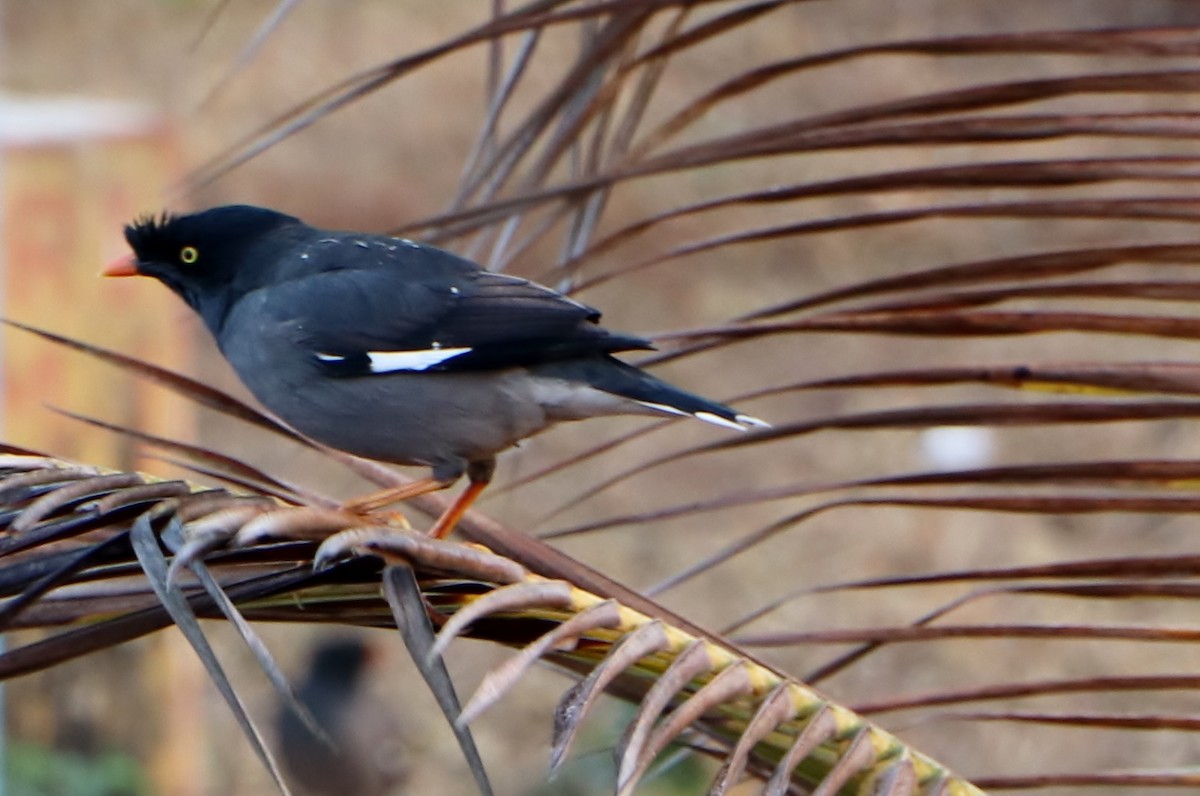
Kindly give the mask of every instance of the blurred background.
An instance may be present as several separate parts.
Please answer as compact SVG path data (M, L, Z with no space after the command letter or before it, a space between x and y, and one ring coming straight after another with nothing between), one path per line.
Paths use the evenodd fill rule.
M486 21L490 4L421 0L197 1L189 0L0 0L0 258L5 316L150 360L246 397L190 313L155 283L105 283L94 274L122 250L121 225L142 213L241 202L274 206L316 225L377 231L393 230L450 208L488 110L487 47L464 48L336 111L232 169L212 171L282 115L344 78L441 42ZM834 191L807 201L732 203L714 214L689 214L595 254L584 271L564 278L562 244L547 238L515 252L510 270L566 287L666 254L664 261L583 290L579 297L604 309L607 326L642 334L712 326L780 302L934 266L1071 248L1193 241L1195 210L1117 215L1030 209L986 212L963 209L1038 201L1149 197L1191 202L1191 176L1168 181L967 185L933 194L923 185L880 191ZM1027 463L1198 455L1200 443L1185 419L1151 423L1013 428L925 428L798 435L776 444L681 459L556 512L584 490L655 456L718 440L722 432L677 423L571 467L506 490L549 465L646 426L646 421L615 419L558 429L505 456L482 510L516 528L545 532L727 496L893 474ZM7 793L257 794L272 788L186 645L172 631L7 686ZM872 577L1190 549L1191 522L1168 514L989 513L853 506L820 517L657 597L705 627L720 628L797 588ZM676 56L657 88L642 129L652 130L693 99L758 65L889 42L1047 30L1194 25L1200 6L1187 0L996 2L826 0L786 3ZM54 413L48 404L231 453L281 475L345 497L365 488L354 476L119 372L8 329L4 334L4 440L91 463L178 475L176 466L124 436L92 429ZM1094 334L905 336L816 329L802 335L777 335L666 363L656 372L719 400L793 383L910 367L1095 359L1188 361L1196 354L1190 340ZM672 142L680 148L765 127L974 86L1089 74L1196 68L1191 52L1146 63L1137 53L1053 52L1019 54L894 52L821 64L764 84L700 115ZM1083 641L1062 654L1053 641L974 640L969 644L896 645L821 685L849 702L999 679L1091 672L1099 659L1121 670L1194 671L1200 657L1192 646ZM744 157L621 183L607 199L599 235L694 202L779 185L804 185L861 175L1001 159L987 143L949 140L938 146L845 146L758 158ZM629 585L646 590L744 534L799 512L804 503L756 499L738 505L564 538L562 548ZM542 785L551 709L566 681L549 671L529 680L475 728L500 793L591 794L611 791L605 752L628 709L615 704L559 779ZM396 716L406 793L467 793L459 754L396 638L364 631L374 656L363 686ZM953 726L899 718L886 724L965 775L1062 769L1046 727L1004 734L983 723ZM931 589L902 600L862 594L791 602L769 616L773 631L905 624L958 593ZM1001 151L1008 160L1194 155L1194 135L1029 136ZM924 403L925 391L783 390L743 405L746 411L779 424ZM1010 596L968 609L979 622L1185 621L1188 605L1030 603ZM1195 114L1195 90L1078 90L1032 99L1028 114ZM1200 742L1187 733L1109 737L1096 730L1071 765L1179 766L1200 759ZM511 106L516 115L532 110L576 56L580 32L565 24L546 29ZM905 212L912 221L866 222L671 255L675 248L774 225ZM212 629L254 712L270 724L274 697L238 640ZM325 630L267 626L263 636L298 683ZM458 681L473 684L506 654L469 642L448 658ZM830 657L829 645L795 645L763 652L786 671L801 674ZM694 793L707 766L688 759L646 786L646 793ZM1194 692L1140 695L1126 707L1200 712ZM985 388L969 383L940 388L943 404L977 400ZM504 248L465 238L450 244L484 261ZM1190 320L1194 307L1160 302L1161 312ZM1151 273L1135 261L1119 274L1128 280ZM1035 298L1018 298L1013 311L1036 308ZM736 4L713 3L701 20Z

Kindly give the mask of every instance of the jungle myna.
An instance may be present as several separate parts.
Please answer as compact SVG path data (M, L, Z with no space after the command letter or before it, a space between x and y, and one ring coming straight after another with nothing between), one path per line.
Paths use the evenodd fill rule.
M154 276L180 295L201 317L243 382L262 404L304 435L331 447L375 460L432 467L432 477L348 505L361 511L449 486L466 473L470 485L430 530L436 537L447 534L492 477L496 454L558 422L608 415L686 415L739 430L766 423L677 388L613 357L614 352L652 348L643 338L610 332L598 325L600 311L528 280L487 270L447 251L394 237L314 228L287 214L252 206L223 206L192 214L142 218L124 229L133 254L109 265L106 276Z

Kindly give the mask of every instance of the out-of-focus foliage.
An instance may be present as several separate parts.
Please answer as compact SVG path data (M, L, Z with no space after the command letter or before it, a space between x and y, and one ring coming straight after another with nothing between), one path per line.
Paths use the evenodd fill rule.
M48 794L70 794L74 796L138 796L147 792L143 775L137 761L127 755L119 753L103 753L93 756L19 743L7 748L6 792L14 796L44 796Z

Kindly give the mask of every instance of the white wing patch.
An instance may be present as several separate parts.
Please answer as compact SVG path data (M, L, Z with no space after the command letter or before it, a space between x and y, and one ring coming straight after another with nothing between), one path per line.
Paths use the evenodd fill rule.
M474 350L470 347L459 347L443 348L439 347L425 350L401 351L372 351L366 352L371 373L382 373L408 371L419 372L427 370L448 360ZM345 356L317 353L317 358L325 362L345 361Z
M425 350L385 352L381 351L367 352L371 373L383 373L399 371L423 371L455 357L470 352L472 347L454 347L452 348L438 348Z

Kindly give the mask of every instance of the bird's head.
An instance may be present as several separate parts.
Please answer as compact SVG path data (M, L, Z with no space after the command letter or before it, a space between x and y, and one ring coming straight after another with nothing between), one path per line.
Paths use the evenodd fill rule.
M255 288L270 278L265 249L289 229L307 229L298 219L270 209L241 205L229 205L186 215L165 214L143 217L125 227L124 235L133 252L110 264L102 273L107 276L150 276L162 281L197 311L214 330L218 328L232 298Z

